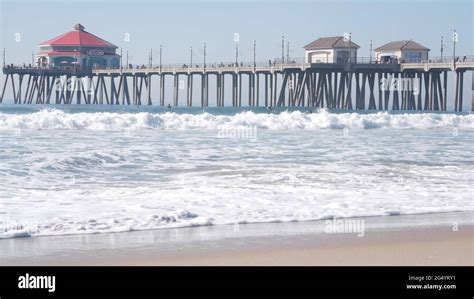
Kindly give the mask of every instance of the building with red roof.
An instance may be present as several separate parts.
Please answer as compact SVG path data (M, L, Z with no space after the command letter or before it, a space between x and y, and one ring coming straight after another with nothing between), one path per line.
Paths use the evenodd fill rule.
M117 46L109 42L86 31L84 26L80 24L75 24L73 30L41 43L39 46L40 51L35 56L35 60L38 67L61 67L68 68L72 67L85 68L120 68L120 56L116 54Z

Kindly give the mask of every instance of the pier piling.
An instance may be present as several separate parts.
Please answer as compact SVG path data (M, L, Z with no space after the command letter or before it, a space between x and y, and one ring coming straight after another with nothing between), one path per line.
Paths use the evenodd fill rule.
M223 65L201 68L191 66L129 69L125 68L96 70L44 69L7 66L3 68L5 76L0 95L0 103L2 103L9 85L12 94L13 104L50 104L53 92L55 96L55 104L75 104L142 105L153 105L153 75L159 76L158 102L159 106L165 106L165 96L166 76L173 76L173 89L172 106L180 106L180 91L186 89L186 106L193 107L193 80L195 75L200 76L201 107L217 106L224 107L225 103L226 75L230 76L231 96L231 106L242 107L243 89L243 80L247 80L246 106L257 107L261 105L260 96L263 88L263 104L267 107L314 107L334 109L379 110L406 110L447 111L449 102L448 77L450 72L455 74L454 101L451 105L456 112L462 112L463 106L464 72L474 70L474 62L459 62L455 64L447 63L410 63L394 64L334 63L304 64L290 63L277 65L271 64L264 66ZM216 84L215 97L215 104L209 102L209 88L211 79ZM474 108L474 97L472 103Z

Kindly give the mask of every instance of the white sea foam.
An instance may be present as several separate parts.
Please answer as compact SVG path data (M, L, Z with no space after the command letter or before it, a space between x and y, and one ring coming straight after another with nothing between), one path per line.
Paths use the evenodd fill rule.
M285 112L278 114L245 112L234 115L160 113L67 113L60 110L44 110L28 114L0 114L0 238L31 237L47 235L100 233L193 226L282 221L303 221L329 218L445 212L474 210L473 192L474 178L473 115L440 114L334 113L323 111L319 113ZM224 126L243 126L258 126L256 140L219 137L216 130ZM355 129L346 134L341 128ZM451 127L461 128L454 135ZM11 134L18 129L26 129L17 134ZM131 135L123 129L134 130Z
M188 129L217 129L223 126L254 126L258 128L274 130L297 129L341 129L345 128L354 129L398 128L409 129L414 128L418 129L447 128L457 127L463 129L474 129L474 115L423 113L392 114L387 112L381 112L365 114L353 113L333 113L323 110L317 113L306 113L297 111L274 114L247 112L243 112L233 115L215 115L207 113L195 114L182 114L169 112L163 113L121 113L103 112L91 113L87 112L77 113L68 113L60 110L46 109L38 112L27 114L10 114L0 113L0 129L52 129L87 130L158 129L183 130Z

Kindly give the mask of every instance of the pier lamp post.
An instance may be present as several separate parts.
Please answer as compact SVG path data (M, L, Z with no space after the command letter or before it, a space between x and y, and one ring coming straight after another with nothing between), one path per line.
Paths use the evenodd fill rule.
M441 54L441 62L443 62L443 58L444 44L443 36L441 36L441 46L440 50Z
M151 47L149 54L149 68L151 69L153 66L153 50Z
M455 29L454 29L452 34L453 44L453 63L455 67L456 61L456 44L458 41L458 35Z
M162 45L160 45L159 58L159 67L161 73L162 70Z
M190 68L192 68L193 64L193 48L191 45L190 50Z
M235 44L235 67L238 67L239 50L240 34L236 32L233 35L233 40Z
M373 49L372 51L373 45L373 40L370 40L370 45L369 60L370 65L372 62L372 55Z
M256 68L256 42L254 39L253 44L253 58L254 72Z
M286 37L282 36L282 53L281 64L285 63L284 62L284 52L285 38Z
M203 60L204 58L203 64L204 72L206 69L206 43L204 43L203 46Z
M287 57L286 61L288 64L289 60L290 56L289 57L290 49L290 43L288 40L287 45Z
M128 70L129 66L129 58L128 49L126 52L126 67Z
M238 41L236 41L235 44L235 66L238 67L238 51L239 53Z

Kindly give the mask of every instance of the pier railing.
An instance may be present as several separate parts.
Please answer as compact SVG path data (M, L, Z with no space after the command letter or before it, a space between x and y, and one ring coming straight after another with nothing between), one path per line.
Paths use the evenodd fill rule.
M75 76L75 75L80 76L91 74L94 68L82 67L77 66L75 67L42 67L27 65L22 65L24 66L10 64L3 67L3 72L5 73L28 74L32 73L41 74L56 75L60 75L69 74Z
M423 63L453 63L454 61L457 63L473 63L474 61L474 55L467 55L465 56L456 56L454 59L452 56L448 57L445 56L441 57L442 56L429 57L429 59L425 61L420 61ZM409 63L420 63L418 62L406 62Z
M143 70L161 72L173 72L232 71L248 72L265 70L274 71L280 71L287 68L296 68L305 69L313 64L330 65L347 65L349 61L339 60L334 62L329 59L310 62L305 57L282 58L271 59L264 61L247 61L237 62L233 61L209 62L204 63L204 61L191 63L157 64L125 64L118 68L87 67L71 66L49 67L40 67L28 65L19 66L11 64L4 67L4 73L29 73L34 72L39 74L44 73L55 75L67 74L72 76L77 75L81 76L94 73L115 71L138 71ZM431 57L425 61L412 62L403 60L377 61L375 57L360 57L352 58L352 65L372 64L377 65L405 65L405 68L412 68L409 66L422 65L428 66L434 64L449 66L456 64L460 65L474 63L474 55L464 56L448 57Z
M283 60L281 59L270 59L266 61L234 61L208 62L204 63L204 61L189 63L159 64L143 64L139 65L135 64L125 64L120 68L125 70L130 69L152 69L159 70L186 69L201 70L230 69L239 69L266 68L281 68L295 66L305 66L310 64L305 61L304 57L300 57L296 58L292 58ZM100 67L93 70L102 70L108 68L100 68Z
M309 62L306 57L295 57L297 58L276 59L265 61L220 62L195 62L191 63L159 64L146 64L138 65L134 64L122 65L121 70L138 70L142 69L162 71L175 71L180 70L197 71L228 70L251 71L261 69L269 69L280 70L286 68L304 68L308 67L312 64L320 64L347 65L349 61L342 60L334 61L330 59L323 59L316 62ZM453 63L454 60L457 63L474 63L474 55L468 56L457 56L456 58L450 57L431 57L425 61L407 61L403 60L381 61L376 60L376 57L357 57L352 59L352 64L372 64L376 65L383 64L412 64L449 63ZM93 68L94 71L112 70L110 68Z

